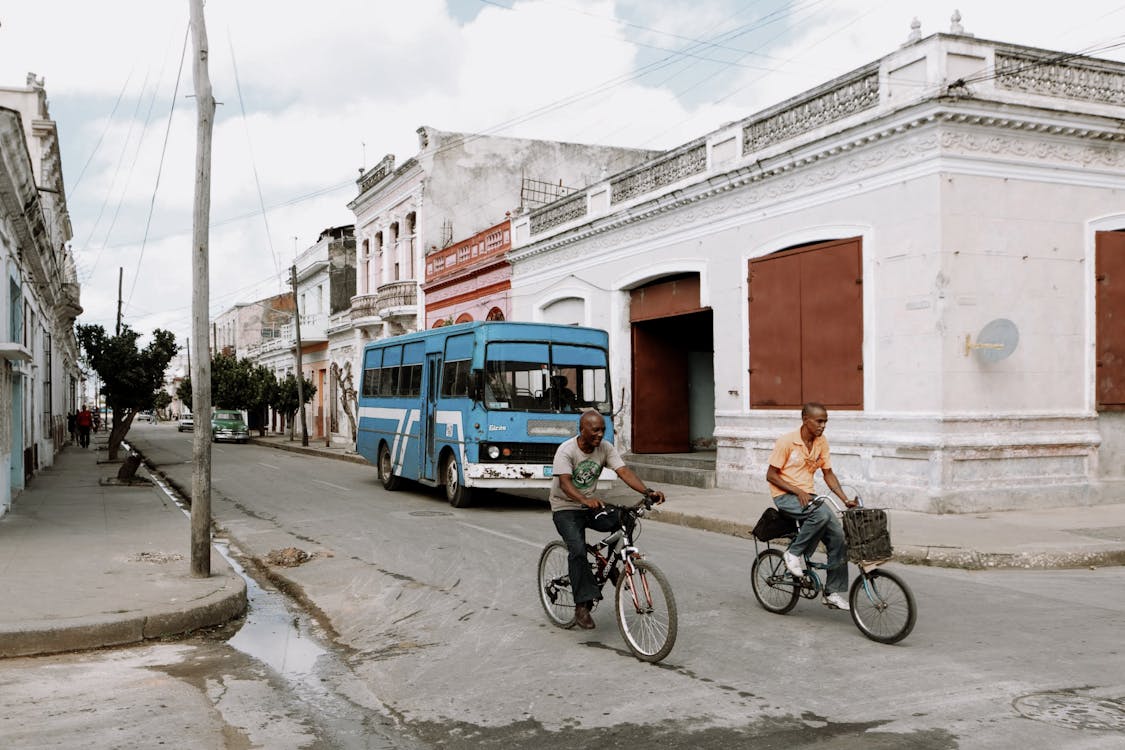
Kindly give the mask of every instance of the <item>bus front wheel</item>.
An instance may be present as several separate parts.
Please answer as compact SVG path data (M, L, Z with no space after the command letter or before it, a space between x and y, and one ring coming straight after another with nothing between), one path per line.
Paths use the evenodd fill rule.
M401 479L393 473L393 462L390 449L385 442L380 446L377 465L379 478L384 488L388 491L393 491L399 488Z
M470 505L472 498L472 490L461 483L459 467L457 457L453 454L449 454L445 460L443 472L443 482L446 498L452 507L459 508L464 508Z

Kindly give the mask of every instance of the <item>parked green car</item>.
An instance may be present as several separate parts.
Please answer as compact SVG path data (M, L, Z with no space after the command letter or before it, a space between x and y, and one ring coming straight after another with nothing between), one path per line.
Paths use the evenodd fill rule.
M240 412L235 410L215 410L212 415L211 426L213 442L228 441L247 444L249 437L249 432Z

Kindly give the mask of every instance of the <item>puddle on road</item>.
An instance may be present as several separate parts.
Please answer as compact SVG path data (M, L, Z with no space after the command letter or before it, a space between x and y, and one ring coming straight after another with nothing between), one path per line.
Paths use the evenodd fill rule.
M227 541L215 538L213 542L214 547L244 580L247 587L248 606L244 624L227 643L237 650L264 663L291 682L302 682L308 685L319 685L319 680L314 680L318 660L329 652L310 637L310 618L292 607L286 597L278 591L264 588L248 573L232 554ZM149 471L151 478L190 519L190 509L175 490L156 473Z
M237 634L227 641L230 646L265 663L289 680L313 681L317 660L328 652L312 639L301 625L307 622L302 614L294 612L283 595L276 591L263 589L230 554L227 541L215 540L214 545L246 583L249 604L244 624Z

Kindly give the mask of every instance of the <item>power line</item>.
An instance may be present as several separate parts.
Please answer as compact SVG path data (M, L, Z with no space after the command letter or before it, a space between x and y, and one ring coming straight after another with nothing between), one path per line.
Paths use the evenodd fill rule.
M185 29L180 61L177 70L177 74L171 101L157 173L151 195L150 204L133 281L130 290L129 299L130 304L138 281L152 219L154 212L156 198L160 183L169 139L173 115L180 85L190 30L190 23Z

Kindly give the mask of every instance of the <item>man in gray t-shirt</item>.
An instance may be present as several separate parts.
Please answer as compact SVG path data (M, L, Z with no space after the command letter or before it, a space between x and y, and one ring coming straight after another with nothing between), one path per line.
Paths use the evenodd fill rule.
M604 442L605 424L603 416L595 411L586 411L579 420L579 435L562 443L557 450L554 460L550 503L556 528L567 545L570 580L575 603L576 622L581 628L590 629L595 626L590 611L593 601L601 598L600 589L595 582L588 563L585 538L585 528L608 532L615 531L619 524L617 514L603 510L604 503L594 496L603 467L609 467L631 488L646 496L655 496L658 502L664 502L663 493L649 489L625 464L612 443Z

